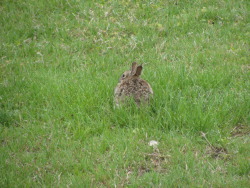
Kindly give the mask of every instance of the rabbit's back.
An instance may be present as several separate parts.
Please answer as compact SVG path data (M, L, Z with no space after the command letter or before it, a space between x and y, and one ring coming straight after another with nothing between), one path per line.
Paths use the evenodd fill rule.
M149 102L150 97L153 93L151 86L144 80L139 78L140 79L136 78L132 79L129 79L124 81L123 83L119 84L118 85L115 90L116 100L118 104L120 101L124 101L126 97L133 97L136 103L139 104L143 101L145 102Z

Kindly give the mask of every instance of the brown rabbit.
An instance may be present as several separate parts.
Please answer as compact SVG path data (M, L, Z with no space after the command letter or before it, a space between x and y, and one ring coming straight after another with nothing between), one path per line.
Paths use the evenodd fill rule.
M148 83L144 80L140 78L141 73L143 68L141 64L138 66L136 62L134 62L130 71L125 71L122 75L119 80L119 82L115 89L114 93L115 97L115 102L118 107L120 104L125 102L126 98L131 97L135 100L136 104L139 105L143 102L149 103L150 98L153 94L153 91L149 83Z

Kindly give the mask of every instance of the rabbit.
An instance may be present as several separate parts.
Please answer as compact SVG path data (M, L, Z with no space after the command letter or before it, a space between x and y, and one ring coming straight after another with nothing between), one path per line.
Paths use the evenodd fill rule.
M150 99L153 95L153 91L149 83L146 81L140 78L141 73L143 68L142 65L137 65L137 63L133 61L132 65L131 70L127 71L124 72L120 78L114 92L115 97L115 103L117 107L126 102L126 98L130 97L134 99L135 102L139 107L141 103L143 103L148 104Z

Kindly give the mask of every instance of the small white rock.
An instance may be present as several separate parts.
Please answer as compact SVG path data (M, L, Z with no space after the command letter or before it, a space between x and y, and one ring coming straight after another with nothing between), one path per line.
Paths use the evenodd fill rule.
M152 140L148 143L150 145L148 146L158 147L156 146L160 143L156 142L158 141Z

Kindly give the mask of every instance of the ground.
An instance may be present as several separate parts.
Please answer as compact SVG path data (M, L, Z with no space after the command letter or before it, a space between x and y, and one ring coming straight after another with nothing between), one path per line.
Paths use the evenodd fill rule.
M0 187L76 187L80 186L89 187L249 187L250 177L250 94L250 68L249 47L250 31L249 18L250 3L246 0L191 0L138 1L120 0L105 1L21 0L17 1L3 0L0 3L0 72ZM144 65L142 78L149 82L155 92L151 105L139 108L132 104L123 108L114 108L113 92L120 76L135 61ZM157 141L159 146L153 147L147 143L153 140Z

